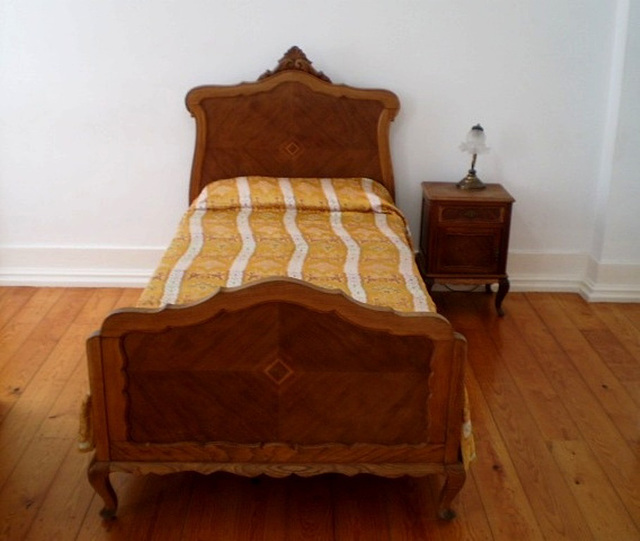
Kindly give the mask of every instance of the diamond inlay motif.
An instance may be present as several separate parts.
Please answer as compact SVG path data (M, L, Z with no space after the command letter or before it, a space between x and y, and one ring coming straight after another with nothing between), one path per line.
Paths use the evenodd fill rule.
M303 146L294 140L292 140L285 143L281 146L282 151L287 154L293 158L297 157L303 150Z
M270 365L265 369L265 373L272 381L278 385L282 384L287 378L293 374L293 370L290 369L287 364L282 361L278 359Z

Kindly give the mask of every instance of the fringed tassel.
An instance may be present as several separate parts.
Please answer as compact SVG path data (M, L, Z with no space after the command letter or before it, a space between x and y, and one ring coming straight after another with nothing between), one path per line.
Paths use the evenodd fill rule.
M88 452L94 449L93 433L91 419L91 395L87 394L81 406L80 418L78 449L82 452Z

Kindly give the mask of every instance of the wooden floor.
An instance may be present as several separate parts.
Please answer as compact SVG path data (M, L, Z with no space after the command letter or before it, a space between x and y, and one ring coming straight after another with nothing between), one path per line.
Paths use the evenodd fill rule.
M436 293L439 308L469 340L468 385L479 457L455 506L459 517L450 523L434 519L438 479L380 479L364 476L248 480L224 474L205 476L190 474L140 477L112 474L120 502L118 520L103 522L98 514L102 502L93 494L84 474L89 457L75 450L79 405L87 388L83 341L111 308L134 303L137 290L0 288L0 538L14 540L132 539L203 540L266 539L317 540L471 540L590 539L623 541L640 539L640 304L588 304L575 294L511 294L505 299L506 318L495 317L491 296L481 293Z

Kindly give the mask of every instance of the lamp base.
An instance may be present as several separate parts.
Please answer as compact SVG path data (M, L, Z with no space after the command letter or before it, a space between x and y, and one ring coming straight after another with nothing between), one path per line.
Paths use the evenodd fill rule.
M472 190L478 190L486 188L486 185L477 177L474 169L470 169L467 175L463 179L459 181L456 185L459 189Z

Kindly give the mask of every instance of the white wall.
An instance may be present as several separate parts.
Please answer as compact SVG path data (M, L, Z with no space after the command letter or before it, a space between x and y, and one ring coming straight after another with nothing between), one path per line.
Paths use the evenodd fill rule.
M640 254L631 223L638 226L637 200L627 196L638 187L638 160L632 151L638 138L637 72L640 59L636 38L626 41L630 21L638 21L638 0L325 0L321 2L277 0L161 0L151 1L111 0L0 0L0 283L54 283L141 284L153 268L185 207L195 126L182 104L187 89L199 84L252 80L271 67L292 44L300 45L315 65L336 81L358 86L390 88L399 95L403 108L393 127L392 144L399 201L417 236L421 180L457 181L467 172L469 157L457 150L468 129L478 121L484 125L492 152L479 158L477 169L483 181L503 183L516 198L509 268L514 288L579 290L593 298L640 299ZM609 272L600 284L603 263Z
M627 47L625 51L625 68L623 74L620 105L619 125L616 134L615 155L613 161L610 203L607 214L607 227L603 255L604 261L627 261L632 263L640 261L640 240L638 235L640 231L640 161L638 157L640 146L640 31L640 2L635 1L631 6Z

